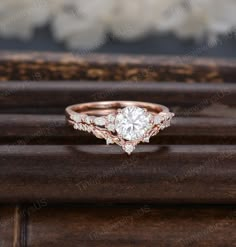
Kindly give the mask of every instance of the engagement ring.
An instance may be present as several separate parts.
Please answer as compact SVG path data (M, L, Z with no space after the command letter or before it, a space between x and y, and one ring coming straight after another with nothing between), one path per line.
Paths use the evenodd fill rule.
M148 143L150 138L155 135L161 130L170 126L170 122L174 114L170 112L168 108L162 105L144 102L126 101L104 101L102 102L95 102L72 105L66 108L66 115L68 123L73 126L77 130L86 131L94 134L98 138L105 139L107 144L116 144L122 147L122 148L126 153L131 154L134 150L137 144L141 142Z

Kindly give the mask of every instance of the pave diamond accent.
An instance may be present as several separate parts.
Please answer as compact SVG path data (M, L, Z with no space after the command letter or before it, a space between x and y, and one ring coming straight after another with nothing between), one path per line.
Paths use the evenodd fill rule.
M108 130L112 132L115 130L115 126L112 124L108 124L107 127Z
M170 116L169 115L168 113L164 113L163 112L159 113L159 114L155 116L154 120L155 124L159 124L166 120L168 120Z
M130 155L134 150L135 148L135 146L131 144L127 143L123 148L124 151Z
M92 119L88 116L86 116L84 120L86 124L90 124L91 120Z
M109 145L114 143L112 139L111 138L107 138L106 140L106 144Z
M80 114L76 114L78 115L73 115L72 114L71 119L76 122L81 122L82 119Z
M134 106L128 106L121 110L118 114L115 121L115 128L117 132L122 138L126 140L131 141L137 140L141 138L145 135L147 131L150 127L150 115L142 108Z
M106 122L106 119L103 117L97 117L96 119L95 117L94 123L99 126L104 126Z
M154 122L156 124L160 124L163 120L162 116L160 116L159 113L156 117L155 115Z
M107 118L110 123L114 123L115 119L115 116L111 114L110 115L109 114Z
M148 143L149 143L150 137L147 137L143 139L143 142Z
M172 118L175 115L172 113L161 113L163 112L159 113L156 117L155 115L154 121L155 125L156 123L160 128L162 130L170 126L170 122Z

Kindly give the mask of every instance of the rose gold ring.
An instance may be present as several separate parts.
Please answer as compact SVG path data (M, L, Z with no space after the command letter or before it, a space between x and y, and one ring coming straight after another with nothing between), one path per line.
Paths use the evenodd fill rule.
M130 154L133 152L137 144L141 142L149 142L149 139L165 128L170 126L170 122L174 114L170 112L168 108L162 105L144 102L128 101L105 101L101 102L95 102L72 105L66 108L66 114L67 122L74 127L74 129L93 133L98 138L105 139L107 144L116 144L122 147L124 151Z

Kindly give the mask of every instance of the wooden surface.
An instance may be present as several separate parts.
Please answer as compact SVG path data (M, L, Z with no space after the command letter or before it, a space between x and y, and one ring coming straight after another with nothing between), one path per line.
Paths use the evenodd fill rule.
M159 208L161 209L152 208L146 205L135 208L108 208L84 209L84 208L68 210L64 209L48 209L36 212L31 218L29 222L28 235L28 240L29 246L44 246L48 247L59 245L63 247L88 246L93 246L104 247L109 246L122 247L141 246L154 247L177 246L181 247L188 246L209 246L220 247L224 246L232 247L236 246L236 238L235 231L236 227L235 214L235 208L232 207L220 209L216 208L207 209L197 208Z
M41 198L46 199L50 202L81 202L132 203L219 203L225 204L230 203L236 203L236 145L169 145L165 146L153 145L141 145L133 155L129 157L117 146L88 145L70 146L57 146L47 145L39 146L35 145L31 146L17 145L19 146L0 146L0 158L1 162L0 177L0 201L5 202L27 202Z
M1 82L0 85L0 112L7 112L17 110L22 113L31 108L32 112L40 112L44 114L48 112L52 113L56 110L62 115L66 106L69 105L82 102L113 100L135 100L159 103L169 106L179 114L191 115L211 105L220 104L225 106L234 108L234 116L236 116L236 85L228 83L215 85L206 83L202 84L171 83L139 82L78 82L69 81L65 82L60 81L52 82L38 82L33 81L29 82ZM224 113L220 113L220 116L224 117Z
M16 215L17 213L17 208L12 206L6 207L8 206L1 206L0 209L0 246L3 247L16 247L20 246L15 243L19 242L19 233L18 220Z
M124 80L141 81L164 81L205 82L234 82L236 74L235 70L236 66L235 60L212 59L208 59L188 57L165 57L113 55L95 55L91 54L83 56L77 53L60 53L17 53L1 52L0 57L0 81L17 80L25 81L30 80L79 80L120 81Z
M236 237L235 233L236 225L236 209L234 206L220 207L195 207L197 206L188 207L184 206L174 207L167 206L163 207L154 207L147 204L136 206L128 206L124 207L118 206L101 206L97 207L85 206L79 207L74 205L70 205L57 207L47 205L46 201L42 200L36 204L26 207L18 212L18 216L9 210L3 209L1 211L5 218L10 219L11 224L0 225L1 233L5 232L1 247L16 247L20 246L41 247L75 247L79 246L84 247L105 247L109 246L120 247L154 247L158 246L163 247L169 246L170 247L200 246L207 247L211 246L218 247L236 247ZM12 224L11 215L15 221L19 215L23 215L28 216L17 226L20 236L14 228L16 225ZM8 238L7 233L13 233ZM12 236L15 236L14 246Z
M108 246L121 247L139 246L143 247L183 247L187 246L200 247L232 247L236 246L236 116L236 62L232 60L198 59L178 57L144 57L92 55L82 57L75 54L26 53L1 53L0 64L0 204L0 247L104 247ZM105 146L104 142L87 133L76 131L65 125L64 112L65 106L81 102L122 99L154 102L166 105L176 114L172 126L152 139L150 144L139 146L132 156L125 155L118 146Z
M32 144L65 144L69 145L88 144L105 144L105 140L95 138L94 136L86 132L76 131L65 123L65 117L61 115L25 114L2 114L0 118L0 144L11 144L16 145L23 144L27 145ZM236 144L236 118L232 117L206 117L202 116L196 117L193 116L189 117L178 117L178 116L173 119L171 127L161 132L156 136L152 137L151 142L153 144Z

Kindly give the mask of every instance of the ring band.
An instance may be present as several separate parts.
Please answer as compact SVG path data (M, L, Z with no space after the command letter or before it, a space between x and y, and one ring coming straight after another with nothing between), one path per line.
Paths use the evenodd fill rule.
M141 142L149 142L150 137L154 136L161 130L170 126L170 122L174 114L170 112L168 108L159 104L131 101L102 101L100 102L95 102L78 104L70 106L66 108L66 118L68 123L74 127L74 129L93 133L98 138L106 140L107 145L114 143L122 147L124 151L130 154L133 152L137 144Z

